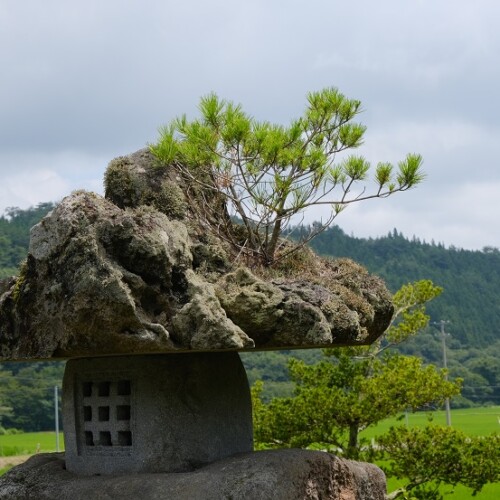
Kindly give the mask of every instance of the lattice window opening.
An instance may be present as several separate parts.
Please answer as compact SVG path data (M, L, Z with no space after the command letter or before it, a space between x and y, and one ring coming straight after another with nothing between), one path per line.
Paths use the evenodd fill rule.
M83 438L81 442L86 447L129 447L133 444L131 427L132 413L131 405L132 385L130 380L120 380L114 381L110 380L100 381L86 381L81 384L81 392L83 399L83 410L81 414L83 426Z

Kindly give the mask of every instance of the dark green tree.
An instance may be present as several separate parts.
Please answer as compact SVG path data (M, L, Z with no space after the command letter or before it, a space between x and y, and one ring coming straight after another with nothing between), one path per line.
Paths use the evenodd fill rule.
M52 363L33 363L27 364L19 363L17 367L15 363L7 363L0 371L0 400L6 406L10 408L10 412L4 415L2 421L5 428L14 428L28 432L46 431L54 429L54 385L61 387L61 383L64 369L64 363L50 362ZM13 365L13 371L9 369Z

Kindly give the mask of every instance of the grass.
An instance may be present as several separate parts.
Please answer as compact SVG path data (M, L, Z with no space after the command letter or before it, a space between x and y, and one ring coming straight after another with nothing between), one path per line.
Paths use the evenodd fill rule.
M35 433L26 433L7 435L9 434L0 435L0 456L30 455L39 452L52 452L56 451L56 441L55 432L39 432ZM60 450L64 450L64 441L63 434L60 432Z
M483 436L488 435L494 432L500 432L500 406L493 406L491 407L460 409L452 410L451 415L451 423L453 427L461 430L470 435ZM362 432L361 436L369 439L373 438L388 431L391 426L398 426L407 424L410 427L422 427L430 423L441 425L446 425L446 416L444 411L437 411L433 412L423 412L411 413L388 419L381 422L376 427L371 427Z
M458 484L454 489L451 486L445 485L440 486L440 491L444 496L446 500L469 500L473 499L482 500L496 500L500 499L500 483L491 484L491 483L484 486L482 490L473 497L472 494L472 490ZM387 491L392 492L405 483L393 478L387 478Z

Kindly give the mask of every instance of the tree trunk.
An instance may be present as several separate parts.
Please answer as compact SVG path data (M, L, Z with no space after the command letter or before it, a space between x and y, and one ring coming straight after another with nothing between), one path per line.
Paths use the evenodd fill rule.
M359 426L357 423L352 423L349 427L349 436L347 454L347 458L356 460L359 456L359 446L358 442Z

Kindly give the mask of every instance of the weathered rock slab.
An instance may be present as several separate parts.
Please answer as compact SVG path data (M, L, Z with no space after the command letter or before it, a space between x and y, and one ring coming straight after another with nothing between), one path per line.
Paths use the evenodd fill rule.
M383 500L386 490L385 477L382 471L374 465L344 460L327 453L302 450L275 450L240 454L214 463L189 473L130 474L122 476L78 476L65 469L64 454L43 454L33 457L25 463L12 469L0 478L0 500L77 500L81 499L108 500L114 499L127 500L145 499L208 500L238 499L247 500Z
M315 256L308 250L303 250L301 259L284 263L282 271L268 272L255 266L249 268L189 212L189 204L172 171L157 169L147 149L111 162L106 177L106 198L83 191L76 192L66 198L32 230L29 254L17 277L0 281L0 359L44 359L104 355L182 351L277 349L369 344L382 334L391 320L393 311L390 294L381 280L368 274L362 267L346 259L331 261Z

